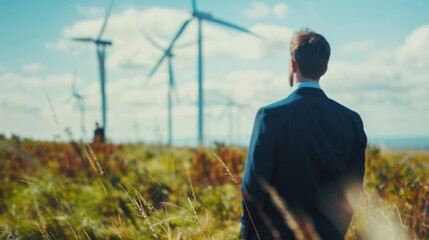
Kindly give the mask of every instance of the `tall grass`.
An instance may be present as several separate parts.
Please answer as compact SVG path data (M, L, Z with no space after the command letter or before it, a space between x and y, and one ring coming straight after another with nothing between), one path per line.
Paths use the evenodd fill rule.
M213 149L170 148L161 146L94 144L87 145L76 142L64 143L41 142L15 138L8 139L3 137L0 141L0 216L0 239L239 239L239 217L241 213L241 195L239 186L247 149L219 146ZM367 170L365 178L365 191L360 203L355 205L356 214L345 239L386 239L429 239L428 230L428 165L429 153L382 153L376 148L369 148L367 158ZM288 225L301 230L302 234L296 233L298 237L318 239L310 221L303 221L288 213L287 204L276 195L275 190L267 184L266 188Z

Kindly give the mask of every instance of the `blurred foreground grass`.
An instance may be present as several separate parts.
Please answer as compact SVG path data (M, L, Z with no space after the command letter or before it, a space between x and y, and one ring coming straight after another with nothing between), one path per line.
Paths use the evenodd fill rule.
M241 213L240 182L246 150L242 148L224 146L219 144L212 148L203 149L181 148L169 148L164 146L95 144L85 145L77 142L63 143L44 142L1 137L0 142L0 239L238 239ZM356 216L349 229L347 239L429 239L429 152L381 152L377 147L369 146L367 152L367 169L365 179L365 190L357 209Z

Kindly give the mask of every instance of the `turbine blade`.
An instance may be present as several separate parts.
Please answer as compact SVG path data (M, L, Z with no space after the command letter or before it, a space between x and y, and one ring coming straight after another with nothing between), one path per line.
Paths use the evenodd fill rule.
M155 73L161 64L163 60L164 60L168 53L172 48L177 40L186 28L189 23L192 19L192 18L184 22L184 23L174 37L169 46L165 51L164 54L159 60L155 66L151 71L148 76L149 80L151 78L154 73Z
M218 117L218 121L222 119L228 114L229 110L229 106L227 104L221 113Z
M153 67L148 76L148 81L158 69L159 67L162 63L166 56L166 52L167 53L166 51L163 56L158 60L157 64Z
M94 39L90 38L72 38L73 41L88 42L94 42Z
M176 82L174 73L172 63L170 58L170 62L169 73L171 77L171 86L169 86L170 88L171 93L174 94L177 102L180 102L180 97L178 91L177 84Z
M192 0L192 10L194 13L197 9L196 0Z
M151 38L149 34L146 33L148 32L142 31L142 34L145 39L155 47L163 51L165 51L165 48L164 48L160 45L152 38Z
M73 96L70 96L64 100L64 104L69 104L70 102L73 98Z
M77 92L76 83L76 71L74 71L72 81L72 92L73 94Z
M106 13L102 27L98 35L97 39L100 39L102 36L106 28L111 12L113 5L113 0L110 0L110 2Z
M175 46L175 49L184 48L197 44L197 41L191 41L193 42L189 42L185 43Z
M82 95L81 95L78 93L74 93L73 95L75 98L79 100L82 99Z
M202 19L215 23L234 29L238 31L244 32L259 38L261 38L263 37L259 35L255 33L254 33L247 29L239 26L232 23L231 23L212 17L201 16Z
M174 74L173 72L172 57L169 57L168 62L169 66L168 67L169 72L169 76L171 80L171 82L169 82L170 87L173 87L175 84Z
M177 33L174 37L169 46L167 50L171 50L172 49L174 45L177 40L181 35L186 28L188 24L192 21L193 18L191 18L184 22L184 23L181 27Z

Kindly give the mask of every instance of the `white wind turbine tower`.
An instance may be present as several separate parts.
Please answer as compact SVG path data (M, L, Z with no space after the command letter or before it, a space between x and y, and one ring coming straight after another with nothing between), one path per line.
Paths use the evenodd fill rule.
M174 76L173 65L173 58L174 56L172 47L164 47L159 44L153 39L145 32L142 33L144 37L151 45L160 50L164 53L163 57L156 64L149 73L148 78L149 79L157 72L161 64L163 63L164 59L167 59L168 67L168 73L169 77L168 86L167 102L168 118L167 126L168 132L168 138L167 142L169 146L173 146L173 94L175 94L177 102L178 98L177 84ZM194 42L190 42L176 46L175 48L180 48L187 47L194 44Z
M241 125L239 115L237 115L238 119L237 131L234 130L234 123L236 123L235 116L236 118L236 113L243 114L243 111L247 111L251 112L255 108L254 107L248 104L242 103L235 101L233 97L235 95L231 94L229 96L219 93L217 93L224 101L223 105L225 106L224 110L221 114L218 119L221 120L223 117L228 116L229 124L228 128L229 140L230 144L234 144L235 139L233 138L235 137L235 131L236 133L239 138L240 132L238 128Z
M99 68L100 81L101 97L102 127L106 135L107 123L107 114L106 91L106 81L105 66L106 50L106 46L111 46L113 41L102 39L103 34L105 31L113 5L113 0L111 0L107 11L100 31L96 38L80 37L72 38L73 41L85 42L94 43L96 46L96 51L98 60Z
M198 57L197 59L198 67L197 75L198 85L198 138L197 139L200 146L204 145L204 95L203 80L204 76L203 71L203 32L202 30L203 22L207 22L211 23L231 29L249 34L257 37L261 37L260 36L242 27L236 25L214 17L212 14L205 12L200 11L197 7L196 0L192 0L192 14L191 18L184 22L179 30L173 38L169 46L159 61L157 65L161 63L165 57L167 57L168 53L174 46L176 42L180 37L191 21L195 19L198 21L198 28L197 32L198 42Z
M72 94L69 99L68 101L75 99L77 105L79 110L80 116L80 122L81 136L83 141L85 141L86 137L85 118L85 106L84 101L85 97L77 91L76 83L77 79L76 77L76 73L74 73L72 81Z

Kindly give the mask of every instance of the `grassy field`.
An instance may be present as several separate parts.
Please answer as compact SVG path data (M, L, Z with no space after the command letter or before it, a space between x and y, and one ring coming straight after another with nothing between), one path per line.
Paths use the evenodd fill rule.
M78 142L60 143L44 142L13 138L0 137L0 239L239 239L239 217L241 213L240 180L246 153L245 149L218 144L212 148L201 149L183 148L170 148L163 146L94 144L86 145ZM429 239L429 152L384 152L370 145L367 151L367 169L365 179L365 189L360 202L356 207L356 215L349 229L346 239Z

